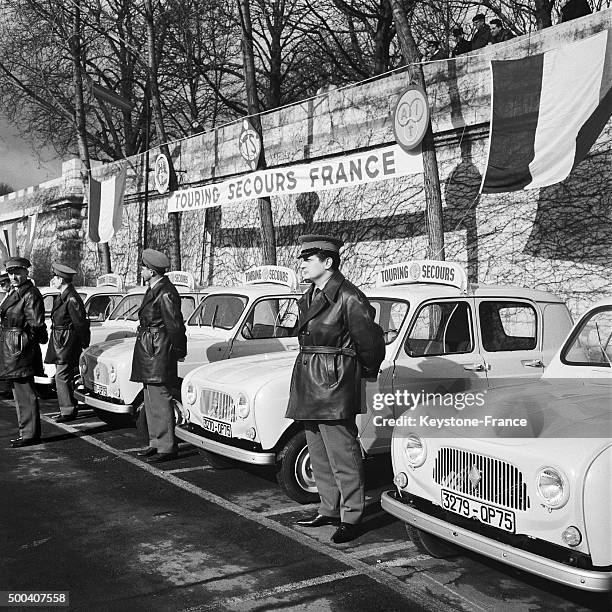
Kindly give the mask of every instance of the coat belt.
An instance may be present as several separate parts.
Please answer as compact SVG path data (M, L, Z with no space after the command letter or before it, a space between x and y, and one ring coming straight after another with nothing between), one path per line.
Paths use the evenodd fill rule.
M153 332L165 330L166 329L165 325L155 325L143 326L139 325L139 331L153 331Z
M348 348L343 348L324 346L300 346L300 352L307 354L322 354L341 355L353 357L356 357L356 350Z
M52 326L51 330L60 330L60 331L73 329L73 327L71 323L70 325L64 326Z

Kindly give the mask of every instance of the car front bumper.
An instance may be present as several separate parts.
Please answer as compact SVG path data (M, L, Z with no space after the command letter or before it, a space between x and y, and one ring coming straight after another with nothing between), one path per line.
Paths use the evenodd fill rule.
M612 590L612 572L588 570L570 566L502 543L482 535L454 525L420 511L398 498L397 492L393 490L382 493L381 506L385 511L409 524L457 545L484 555L522 570L571 587L594 592L607 592Z
M74 395L77 401L98 409L117 414L133 414L133 406L130 404L119 404L97 398L90 394L85 390L75 390Z
M276 457L275 453L259 452L238 448L224 443L208 439L187 430L180 426L176 426L175 431L176 437L195 446L222 456L242 462L257 465L272 465L276 462Z

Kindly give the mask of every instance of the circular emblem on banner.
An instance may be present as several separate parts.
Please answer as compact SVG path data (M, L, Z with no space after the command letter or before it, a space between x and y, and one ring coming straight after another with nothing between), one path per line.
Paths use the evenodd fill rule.
M426 132L429 121L429 108L427 98L424 90L420 87L412 84L400 98L395 109L394 118L394 130L396 141L401 148L408 151L418 146L421 142Z
M262 147L260 136L247 119L244 119L241 133L239 139L239 147L240 153L243 158L249 165L252 170L256 170Z
M155 187L160 194L166 193L169 189L170 177L170 169L167 157L161 152L157 157L155 162L154 175Z
M413 280L418 280L421 274L421 268L420 264L414 263L410 266L409 272L410 278Z

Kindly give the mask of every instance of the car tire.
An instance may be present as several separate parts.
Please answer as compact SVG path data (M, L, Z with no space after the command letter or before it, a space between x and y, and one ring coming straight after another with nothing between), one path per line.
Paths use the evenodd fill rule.
M290 498L302 504L318 502L319 497L313 475L304 431L300 430L291 437L282 448L277 458L277 471L276 475L277 481L281 487Z
M459 551L458 547L442 539L409 524L405 525L407 534L410 539L415 545L418 551L435 558L445 558L458 555Z

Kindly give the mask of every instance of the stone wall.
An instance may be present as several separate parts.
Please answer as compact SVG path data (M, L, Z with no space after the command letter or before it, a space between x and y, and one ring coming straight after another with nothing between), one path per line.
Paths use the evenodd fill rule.
M612 208L611 203L612 121L607 126L587 157L565 182L552 187L509 194L477 196L486 157L490 96L489 60L518 57L540 52L612 27L612 11L607 10L450 61L436 62L425 66L443 192L446 258L466 264L471 281L520 285L551 290L565 297L575 314L600 297L610 294L609 270L612 263ZM322 232L341 236L348 243L343 252L345 274L360 285L370 286L380 265L425 256L427 246L422 175L418 175L347 189L272 198L279 264L294 266L299 233ZM392 117L395 104L408 82L405 71L398 71L356 86L330 91L313 99L262 116L267 161L270 166L291 164L393 142ZM84 239L85 206L77 166L68 162L60 180L31 192L0 197L0 223L22 219L18 227L25 232L25 215L41 209L33 255L36 282L46 282L49 261L59 256L78 266L81 278L90 281L98 274L97 246ZM256 201L181 214L182 268L194 271L203 283L225 284L237 282L246 268L260 262L258 218ZM249 171L236 146L241 127L239 121L169 145L180 187L196 186ZM136 282L144 184L144 155L120 163L128 163L128 179L122 228L110 243L114 270L125 275L127 282ZM150 178L148 242L150 247L163 249L168 245L167 198L156 193ZM92 174L99 179L117 172L119 164L97 166Z

